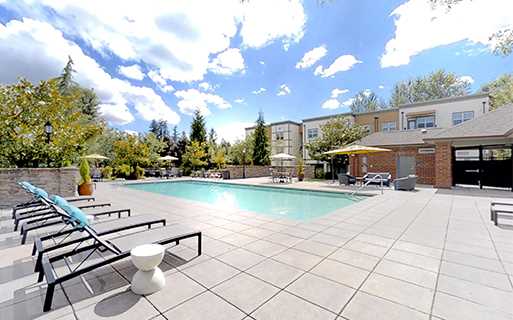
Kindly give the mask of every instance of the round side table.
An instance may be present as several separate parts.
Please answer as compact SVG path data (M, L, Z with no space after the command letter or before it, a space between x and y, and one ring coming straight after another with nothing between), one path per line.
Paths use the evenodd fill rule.
M137 247L131 250L131 258L134 265L139 269L132 278L131 289L135 294L144 295L150 294L161 290L165 285L165 277L162 271L158 266L161 262L163 258L165 250L163 246L156 244L146 244Z

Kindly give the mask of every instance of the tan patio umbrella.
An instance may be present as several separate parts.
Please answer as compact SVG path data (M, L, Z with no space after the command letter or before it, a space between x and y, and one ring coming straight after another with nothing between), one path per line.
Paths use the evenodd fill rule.
M331 161L332 159L332 180L334 181L333 158L334 155L346 155L365 154L381 152L390 152L393 150L388 149L373 147L358 145L350 145L337 149L331 150L323 153L323 154L332 156Z
M102 155L96 154L90 154L82 157L86 159L99 160L105 160L109 159L109 158Z
M178 160L178 158L168 155L165 156L157 158L162 161L174 161Z
M295 156L290 155L286 153L278 153L280 154L273 155L272 154L271 159L276 159L281 160L281 167L283 167L283 161L286 160L291 160L295 159Z

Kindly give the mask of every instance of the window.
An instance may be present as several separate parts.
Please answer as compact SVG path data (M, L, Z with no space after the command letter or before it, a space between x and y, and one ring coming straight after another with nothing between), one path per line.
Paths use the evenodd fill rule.
M363 127L363 128L366 133L369 134L372 132L372 128L371 125L367 124L361 126Z
M391 131L396 130L396 122L384 122L382 125L382 131Z
M276 132L275 135L275 139L278 140L284 140L284 132L282 131L278 131L280 132Z
M307 129L307 139L314 139L318 137L318 128L311 128Z
M408 119L408 129L427 128L433 128L435 125L435 117L433 116L422 116L420 117L412 118Z
M472 111L466 111L464 112L456 112L452 113L452 119L453 125L457 125L466 121L471 120L474 118L474 112Z

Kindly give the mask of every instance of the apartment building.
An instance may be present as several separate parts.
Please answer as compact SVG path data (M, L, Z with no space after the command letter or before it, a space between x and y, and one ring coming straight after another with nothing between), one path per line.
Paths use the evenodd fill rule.
M398 108L391 108L393 109L388 109L356 114L354 115L356 124L362 126L366 129L369 134L376 132L383 131L387 132L399 129L399 125Z

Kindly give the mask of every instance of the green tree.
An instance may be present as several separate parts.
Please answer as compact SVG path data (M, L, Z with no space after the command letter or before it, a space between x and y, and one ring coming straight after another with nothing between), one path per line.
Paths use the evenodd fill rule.
M207 163L205 160L207 155L205 151L205 144L197 141L191 141L189 145L186 147L186 151L183 157L183 162L182 166L192 168L192 170L196 170L199 168L204 167Z
M152 120L150 124L150 128L149 131L153 133L157 138L157 139L161 140L161 141L170 139L168 124L166 120Z
M154 133L150 132L140 138L142 142L147 146L149 151L148 155L149 165L158 165L159 163L158 158L162 155L163 151L168 147L166 141L159 139Z
M90 140L86 148L86 153L91 154L96 153L107 157L112 160L115 156L113 148L115 142L123 138L123 136L126 134L114 128L106 127L101 135L96 136Z
M191 125L191 129L190 140L192 141L196 141L200 143L206 143L207 141L207 137L205 120L203 116L198 109L194 113Z
M325 125L321 126L322 135L318 138L312 141L305 146L311 158L315 160L325 161L329 160L329 156L322 154L337 147L341 147L360 139L365 135L365 131L363 127L357 125L349 126L341 116L328 121Z
M142 141L140 137L126 133L121 139L114 142L113 149L115 156L113 160L113 164L115 167L117 172L124 171L128 178L135 179L139 178L140 168L147 166L150 162L151 155L151 151L148 145ZM128 167L128 171L124 169Z
M62 95L65 95L70 93L72 88L76 86L76 84L73 79L73 75L76 71L72 68L74 63L71 57L72 56L68 56L68 60L60 76L57 78L58 82L58 86L59 90Z
M177 143L176 156L177 157L179 158L178 164L181 164L183 159L183 155L185 154L187 145L189 144L189 140L185 131L183 131Z
M89 121L88 117L76 108L76 97L72 95L62 95L59 89L58 81L54 80L42 81L36 85L22 79L17 83L12 85L0 86L0 126L1 130L0 147L0 162L3 166L16 167L58 167L65 166L78 161L78 157L82 154L88 141L101 133L103 129L102 123L93 123ZM44 131L44 123L49 120L53 127L50 143L46 143L46 135Z
M385 105L378 97L374 92L366 90L361 91L355 95L352 102L350 106L352 113L360 113L376 111L385 108Z
M228 156L228 162L235 165L240 165L244 164L248 165L252 163L253 155L253 137L249 136L244 140L239 140L234 143L229 147Z
M216 168L219 169L223 168L226 162L225 152L224 149L220 148L218 148L214 153L211 159L211 162L216 165Z
M264 113L260 113L256 122L256 126L253 137L254 137L252 158L255 165L270 165L270 146L264 119L263 114Z
M491 108L494 109L507 104L513 103L513 74L502 74L499 78L484 85L481 89L482 92L487 92L490 96L490 100Z
M438 70L427 75L398 82L394 87L391 98L390 105L396 107L403 104L407 104L455 96L460 96L467 95L470 91L470 82L460 80L458 76L453 73L447 72L443 70Z

